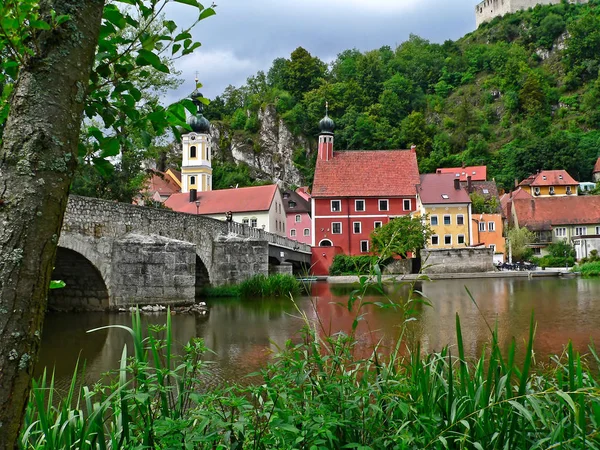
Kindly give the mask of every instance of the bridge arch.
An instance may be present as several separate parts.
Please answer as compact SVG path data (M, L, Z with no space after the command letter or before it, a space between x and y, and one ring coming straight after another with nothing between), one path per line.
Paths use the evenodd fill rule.
M202 259L198 254L196 254L195 275L195 288L196 296L200 295L203 288L210 286L211 282L207 266Z
M96 266L87 258L79 252L65 247L58 246L52 278L54 280L63 280L66 284L65 288L50 290L48 297L48 308L52 310L90 310L103 311L109 309L109 290L102 275Z

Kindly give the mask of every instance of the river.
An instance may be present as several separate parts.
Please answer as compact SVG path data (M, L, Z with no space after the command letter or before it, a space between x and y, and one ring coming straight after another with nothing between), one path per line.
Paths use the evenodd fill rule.
M560 278L508 278L419 282L416 286L430 302L431 306L416 302L413 313L417 320L410 322L410 338L420 341L423 351L428 352L439 350L446 345L455 345L455 314L459 313L466 352L471 357L478 355L491 336L486 321L492 326L497 323L501 345L506 348L514 337L521 351L528 334L530 317L533 310L537 323L535 349L537 363L547 361L550 355L561 353L569 339L579 351L586 352L591 341L600 342L600 279ZM357 311L349 312L346 306L351 287L316 283L312 287L312 295L298 298L295 305L288 299L250 300L214 300L209 303L210 312L206 315L173 314L172 319L175 341L182 344L194 336L202 337L215 354L207 354L206 360L210 362L206 379L209 385L244 380L246 375L265 365L270 357L290 339L298 342L302 311L323 334L350 330ZM126 331L117 328L87 333L91 329L107 325L129 325L132 317L128 314L90 313L48 313L44 327L40 360L36 368L39 375L43 367L54 368L58 386L66 386L78 358L86 361L86 381L93 384L103 373L118 366L123 346L127 343L132 351L130 339ZM374 343L380 342L382 352L393 345L405 317L400 308L382 307L373 304L363 307L364 319L359 322L357 351L368 355ZM386 287L386 297L369 293L364 301L387 304L406 297L408 286ZM145 323L165 324L166 313L143 315ZM465 288L469 289L478 306L469 297Z

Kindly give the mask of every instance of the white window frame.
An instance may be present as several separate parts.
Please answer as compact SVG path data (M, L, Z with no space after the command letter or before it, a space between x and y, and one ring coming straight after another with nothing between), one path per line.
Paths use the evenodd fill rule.
M304 228L303 233L304 236L310 236L310 228Z
M296 237L296 229L290 229L290 236L292 237Z
M369 251L369 241L367 240L361 240L360 243L360 247L361 253L368 253ZM363 249L363 244L366 244L366 249Z
M567 235L566 228L564 227L559 227L555 229L555 236L558 237L566 237Z
M410 199L403 199L403 210L406 211L410 211L412 206L412 203ZM408 202L408 208L406 207L407 205Z
M487 222L488 233L489 232L495 232L495 222L491 221L492 222Z
M490 243L489 248L492 249L493 253L496 253L496 244L491 244Z
M331 200L330 204L331 210L331 212L340 212L342 211L342 207L341 200ZM338 206L339 204L339 208L338 210L334 210L334 202L337 202Z
M596 235L600 235L600 226L596 226L595 229Z
M439 235L432 235L431 238L431 245L434 246L439 246ZM437 243L434 243L433 240L435 238L437 239Z
M245 225L249 225L249 219L247 218L243 218L242 221L243 224Z
M578 236L585 236L587 233L587 227L576 227L575 230L575 235ZM580 233L577 231L579 230L583 231Z
M381 221L375 221L374 224L374 229L381 228L383 226L383 222Z
M448 234L444 235L444 245L452 245L453 239L452 241L452 236L451 234ZM446 242L446 238L450 238L450 242L448 243Z
M296 214L295 217L295 221L296 223L300 223L301 221L301 216L300 214Z
M431 215L430 218L430 226L438 226L439 224L439 217L436 215ZM434 217L436 222L434 225L433 221Z
M447 214L443 215L443 225L446 226L451 226L452 224L452 216L450 214ZM446 218L448 218L448 223L446 223Z
M462 245L466 243L465 239L465 235L463 234L459 234L457 237L457 244ZM462 241L461 243L461 239L462 237Z
M256 228L258 225L257 218L251 218L250 221L250 226L254 228Z
M479 224L479 231L481 232L485 232L486 230L486 225L484 221L480 221Z
M458 214L456 217L456 224L458 225L462 225L460 226L464 225L464 215L462 214ZM461 218L462 222L463 223L459 223L459 218Z
M549 193L550 195L554 195L555 194L555 190L554 186L550 186L549 189Z
M378 202L379 211L389 211L389 199L379 199ZM382 209L381 206L381 202L386 202L386 209Z
M361 234L362 232L362 223L360 222L353 222L352 228L353 230L353 234ZM356 225L358 225L358 227L359 231L357 233L356 229Z
M534 187L534 195L540 195L541 191L539 187Z
M332 222L331 225L331 233L334 234L343 234L342 222ZM339 232L335 232L334 229L334 227L335 225L339 225Z
M196 176L194 175L190 175L189 178L189 182L190 186L193 186L197 184L196 181Z
M366 210L366 201L361 199L357 199L356 201L355 199L355 211L358 212L365 212ZM358 209L358 202L362 202L363 207L362 209Z

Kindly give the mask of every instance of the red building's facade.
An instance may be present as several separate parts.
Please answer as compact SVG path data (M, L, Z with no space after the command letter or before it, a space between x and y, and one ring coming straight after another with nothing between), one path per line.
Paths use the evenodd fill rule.
M319 150L312 193L313 247L313 266L319 268L313 272L323 272L331 263L330 258L333 253L342 253L348 255L366 255L371 251L370 234L375 228L385 225L392 218L409 214L416 210L416 187L420 182L415 149L407 150L367 151L353 151L333 152L333 122L327 117L320 122ZM336 247L336 252L332 252L328 247Z

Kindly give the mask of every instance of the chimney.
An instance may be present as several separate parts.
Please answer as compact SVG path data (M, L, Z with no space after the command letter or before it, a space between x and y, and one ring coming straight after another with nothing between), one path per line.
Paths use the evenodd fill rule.
M197 190L195 189L190 189L189 194L189 202L195 202L197 199Z
M472 193L472 178L469 174L467 177L467 191L469 194Z
M515 188L518 188L519 184L518 178L515 178L514 182Z
M416 145L412 145L411 147L411 151L412 153L416 153Z
M455 190L460 190L461 186L460 188L460 179L456 178L454 180L454 186Z

